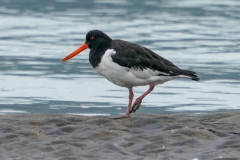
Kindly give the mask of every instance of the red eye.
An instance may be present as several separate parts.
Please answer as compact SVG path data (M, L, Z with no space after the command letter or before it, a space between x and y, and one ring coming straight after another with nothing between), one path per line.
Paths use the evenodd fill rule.
M90 40L93 40L95 38L92 36L91 35Z

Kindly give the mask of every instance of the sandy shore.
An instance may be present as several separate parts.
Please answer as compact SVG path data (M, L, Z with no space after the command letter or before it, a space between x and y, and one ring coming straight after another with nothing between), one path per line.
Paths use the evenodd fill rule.
M179 160L183 159L192 160L218 160L232 160L239 159L240 155L240 111L228 112L204 115L182 114L163 115L141 114L135 114L130 118L118 120L114 120L110 117L99 116L95 117L89 117L74 115L33 114L21 115L0 115L0 159L3 160L7 159L22 160L38 159L57 160L117 159L132 159L137 160L144 159Z

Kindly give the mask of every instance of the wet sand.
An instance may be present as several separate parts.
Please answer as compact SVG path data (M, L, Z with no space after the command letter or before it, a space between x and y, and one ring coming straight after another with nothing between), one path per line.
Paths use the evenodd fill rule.
M192 160L237 160L240 156L240 111L229 112L201 115L187 114L154 115L152 114L135 114L130 118L115 120L110 117L98 116L92 117L88 117L76 115L40 114L8 115L0 115L0 160L8 159L21 160L42 159L51 160L55 159L59 160L116 159L122 159L139 160L144 159L179 160L183 159Z

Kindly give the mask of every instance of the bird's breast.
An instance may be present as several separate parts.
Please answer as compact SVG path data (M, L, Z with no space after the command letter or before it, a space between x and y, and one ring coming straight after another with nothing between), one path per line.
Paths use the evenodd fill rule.
M97 67L95 68L97 71L99 73L107 79L113 83L120 86L125 87L126 87L126 83L124 82L124 78L122 78L123 75L126 76L128 75L128 69L125 67L123 67L112 61L111 55L112 55L116 53L116 51L112 49L108 49L101 58L101 61Z

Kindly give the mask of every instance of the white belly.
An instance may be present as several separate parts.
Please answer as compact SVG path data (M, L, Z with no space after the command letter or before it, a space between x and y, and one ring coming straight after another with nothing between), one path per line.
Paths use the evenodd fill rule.
M155 71L150 70L152 69L144 69L143 71L139 69L137 70L132 68L130 69L126 67L121 66L118 64L112 61L111 55L117 53L112 49L108 49L105 53L102 58L101 61L96 69L98 72L111 82L119 86L126 87L130 87L147 85L150 83L157 85L157 84L161 84L167 81L174 79L176 77L168 76L156 76L161 72Z

